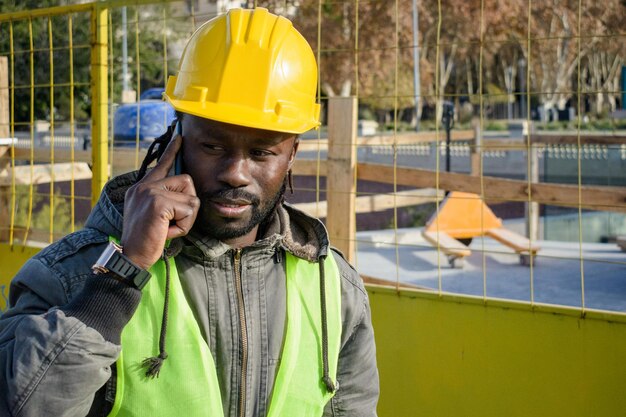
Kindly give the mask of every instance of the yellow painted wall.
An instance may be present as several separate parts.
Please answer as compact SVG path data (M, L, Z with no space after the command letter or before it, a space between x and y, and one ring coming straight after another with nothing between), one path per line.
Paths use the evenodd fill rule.
M36 248L19 246L11 246L7 244L0 244L0 312L4 311L6 308L8 300L9 284L12 278L26 261L40 250L40 248Z
M397 291L368 286L377 343L381 388L379 411L381 417L413 416L446 417L464 416L523 417L561 416L610 417L626 416L626 315L588 312L583 319L579 310L551 307L532 307L520 303L491 301L484 305L483 300L470 297L444 296L418 291Z

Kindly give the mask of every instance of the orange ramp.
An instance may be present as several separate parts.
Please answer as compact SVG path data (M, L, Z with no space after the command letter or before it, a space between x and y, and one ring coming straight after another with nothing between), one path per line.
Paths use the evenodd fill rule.
M462 267L463 259L471 254L471 251L464 242L480 236L489 236L510 248L520 255L520 263L527 266L540 248L529 241L526 237L502 227L502 222L482 200L479 195L455 191L448 194L440 205L438 212L431 217L422 231L423 238L446 255L451 267Z

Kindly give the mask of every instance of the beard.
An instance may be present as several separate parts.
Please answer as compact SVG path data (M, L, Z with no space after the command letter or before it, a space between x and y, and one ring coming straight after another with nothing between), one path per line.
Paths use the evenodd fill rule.
M223 241L243 236L251 232L254 228L270 219L283 199L286 189L286 180L277 193L265 202L261 202L261 200L258 196L237 188L229 188L223 189L213 192L207 192L200 195L201 204L198 227L203 234L210 236L218 240ZM210 204L204 204L215 198L222 198L234 200L241 199L249 201L251 206L251 214L248 220L242 223L242 219L217 217L210 211L203 210L203 207L210 207Z

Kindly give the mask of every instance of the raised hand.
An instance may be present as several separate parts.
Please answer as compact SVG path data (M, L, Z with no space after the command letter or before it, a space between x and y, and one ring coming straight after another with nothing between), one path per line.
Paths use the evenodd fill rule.
M150 171L142 180L128 189L125 197L123 231L121 241L124 253L128 257L136 264L145 269L153 265L161 256L166 240L186 235L194 224L200 205L191 176L184 174L173 176L168 176L182 143L182 138L177 135L169 144L155 168Z

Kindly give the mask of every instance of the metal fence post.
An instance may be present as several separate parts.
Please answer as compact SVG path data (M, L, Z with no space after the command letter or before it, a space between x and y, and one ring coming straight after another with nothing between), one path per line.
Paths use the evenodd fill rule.
M109 177L108 158L108 65L107 57L108 41L108 8L95 4L92 11L91 28L91 90L92 100L91 115L92 159L92 173L91 200L92 206L96 204L101 191Z
M474 137L470 150L470 174L477 177L481 175L481 166L482 160L481 156L482 152L482 134L480 120L478 119L472 119L472 125L474 132Z
M530 171L526 173L526 177L529 182L529 186L539 183L539 155L537 147L538 143L533 143L532 138L534 131L532 122L527 125L525 130L527 134L526 141L529 145L527 158L529 159L529 167ZM525 203L525 225L527 237L532 241L535 241L539 239L539 203L533 201Z
M7 138L10 132L9 125L10 114L9 109L9 85L8 62L8 58L5 56L0 56L0 138Z
M326 222L332 244L344 253L348 261L353 261L355 253L356 216L355 212L356 192L356 185L355 181L356 171L357 117L357 97L334 97L329 99L328 123L327 192L328 210Z
M9 124L10 120L9 103L9 85L8 58L5 56L0 56L0 138L8 138L10 134L10 129ZM9 206L10 198L10 192L9 187L4 187L0 186L0 226L0 241L8 241L10 218L10 210ZM11 144L4 146L0 143L0 171L8 167L9 163L8 159L3 156L10 148Z

